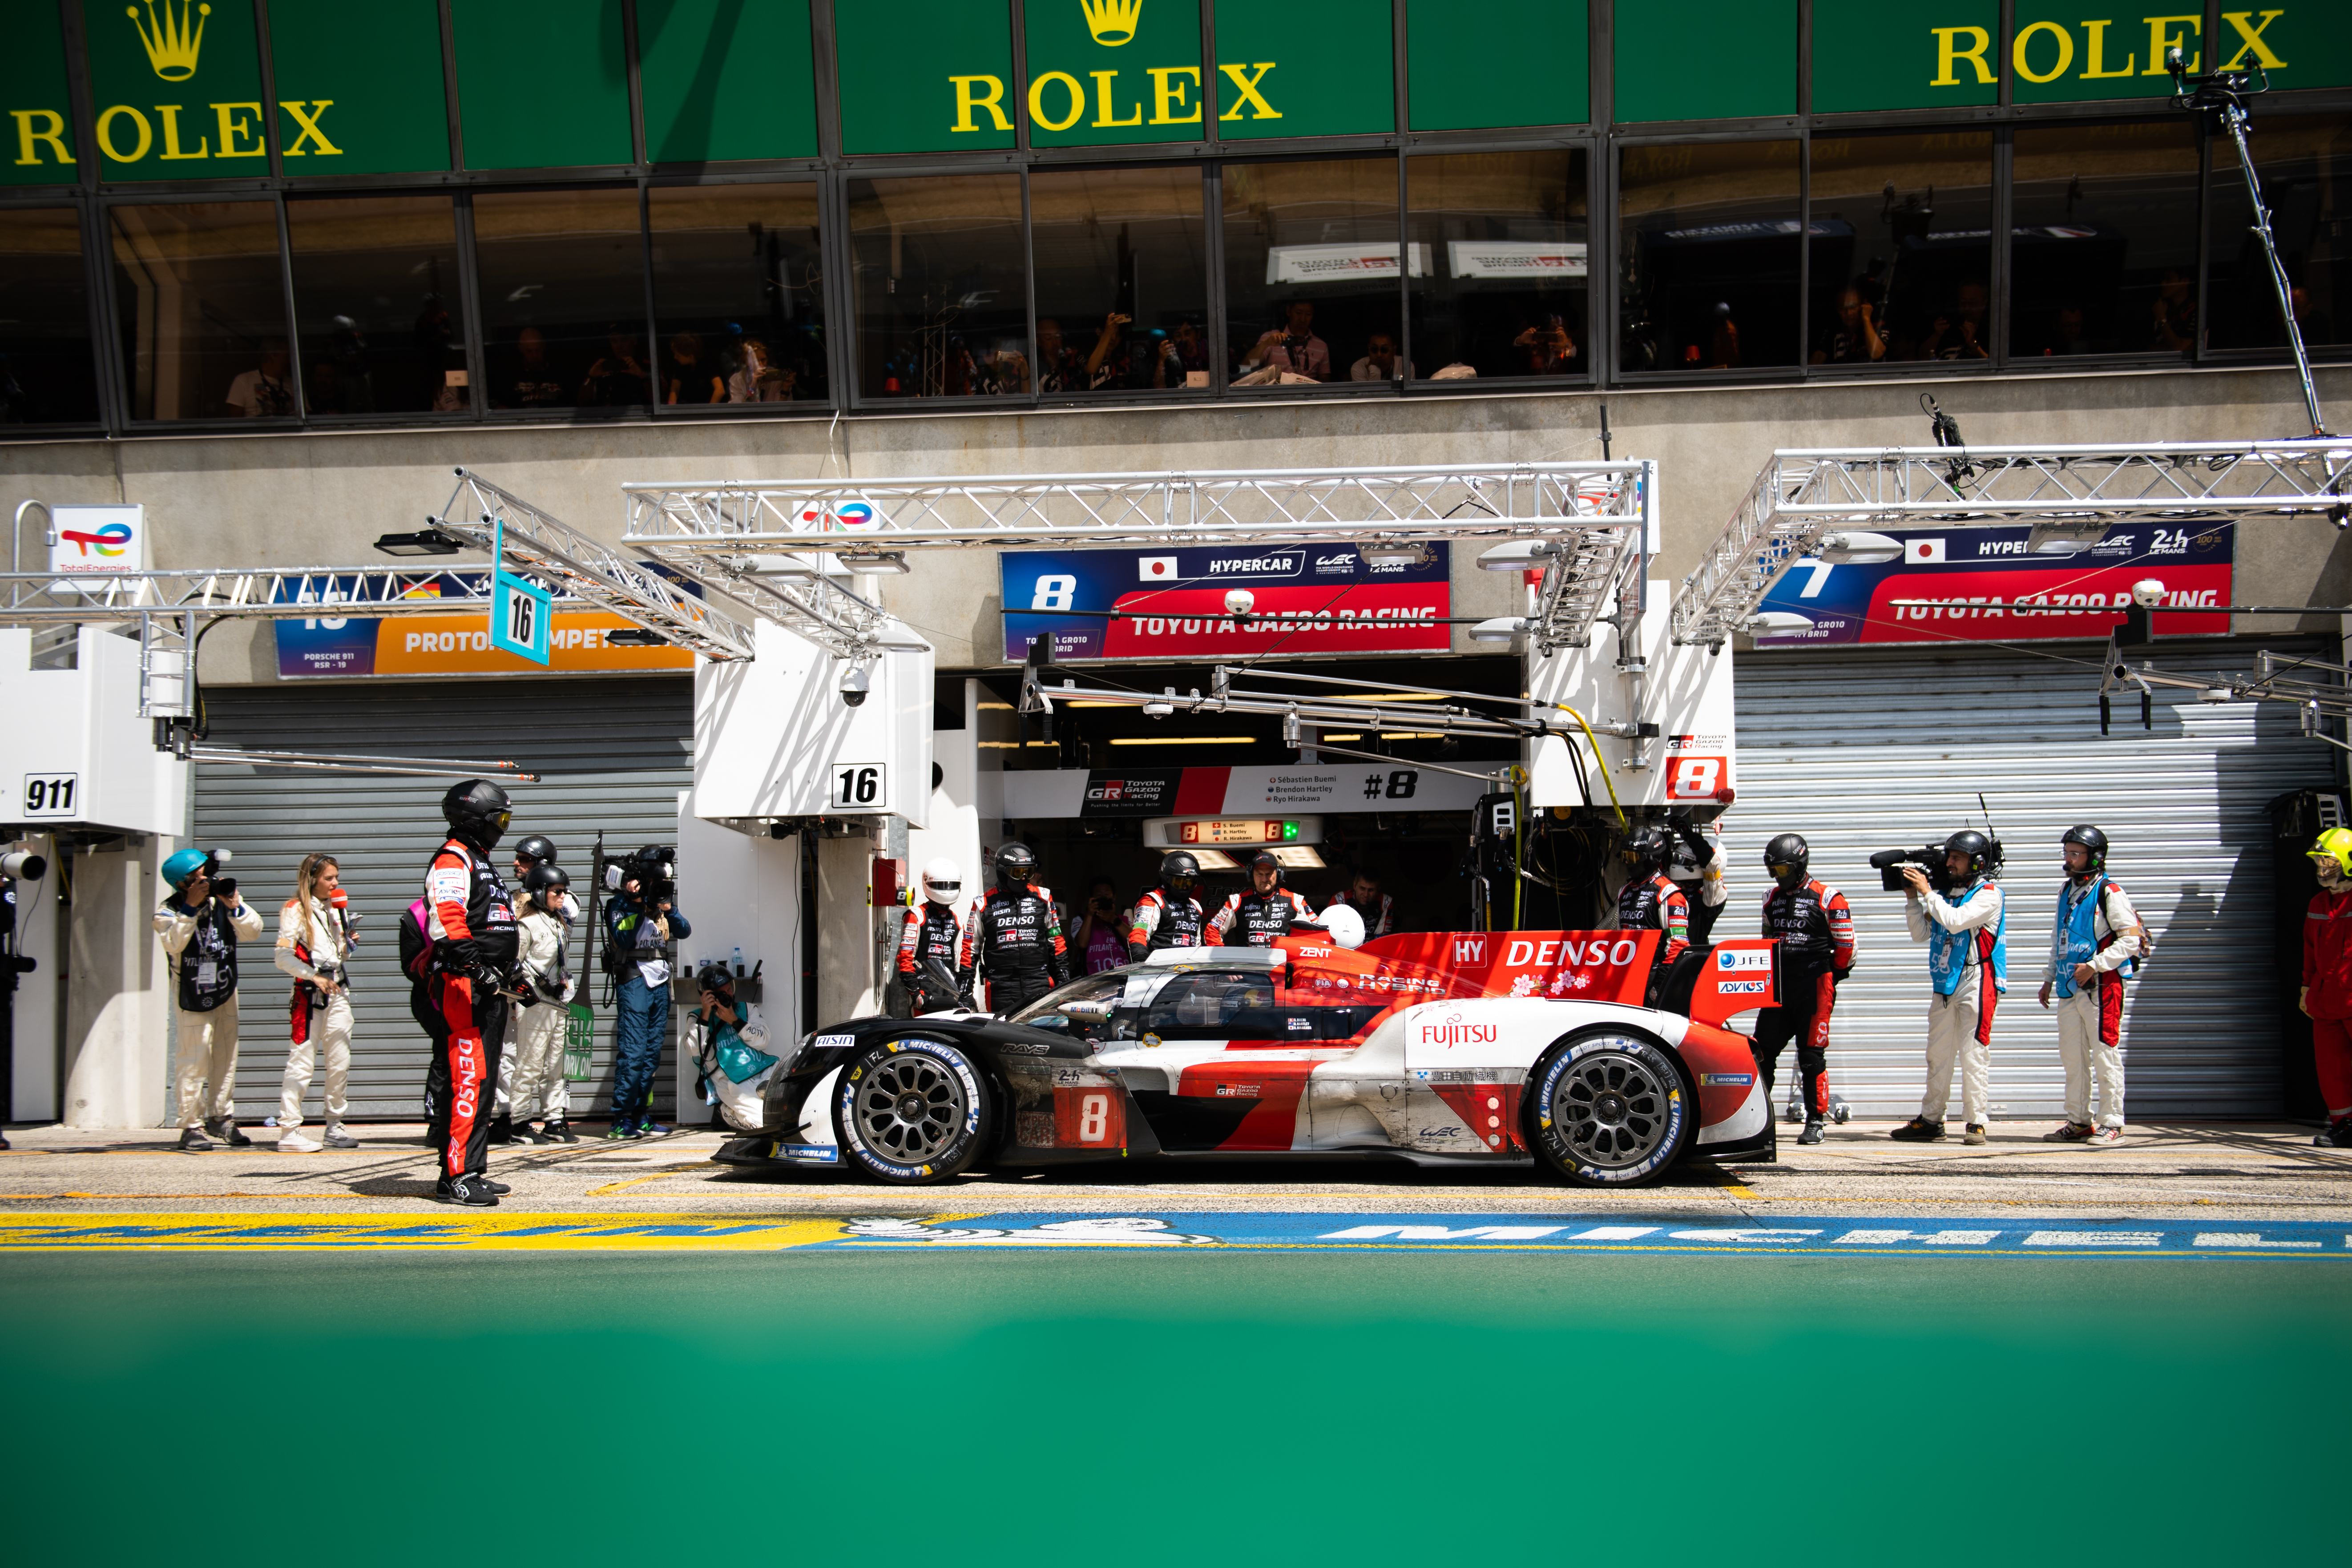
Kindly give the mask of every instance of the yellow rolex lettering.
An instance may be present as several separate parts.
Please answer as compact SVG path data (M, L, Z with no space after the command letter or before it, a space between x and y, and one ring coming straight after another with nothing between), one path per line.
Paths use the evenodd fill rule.
M2255 57L2255 64L2266 68L2285 68L2289 63L2276 56L2263 40L2263 35L2270 25L2284 14L2282 10L2265 10L2259 13L2260 23L2249 26L2255 12L2221 13L2222 19L2230 25L2242 42L2234 56L2223 64L2222 69L2238 69L2251 51Z
M1930 28L1937 41L1938 68L1930 86L1961 86L1954 68L1960 60L1966 60L1972 66L1978 85L1993 85L1996 79L1984 58L1990 43L1988 29L1973 26ZM1967 47L1960 47L1959 40L1964 37L1969 40Z
M2176 47L2182 49L2187 73L2198 72L2202 51L2192 47L2201 30L2201 17L2194 15L2143 17L2149 28L2148 63L2141 74L2162 77L2169 74L2164 58L2168 50ZM2177 26L2187 30L2178 33L2169 30Z
M1231 109L1220 115L1221 121L1241 119L1245 107L1255 104L1257 109L1254 118L1264 119L1282 117L1259 92L1257 84L1276 67L1274 61L1248 65L1221 64L1218 70L1232 81L1239 96Z
M193 153L182 151L177 118L182 106L155 106L163 122L163 150L162 156L164 161L206 159L210 157L209 140L200 136L197 149Z
M284 157L309 155L313 151L320 155L341 155L342 150L331 143L324 135L318 123L325 110L331 106L334 100L314 100L308 102L309 112L305 112L305 100L281 100L280 107L294 119L299 129L292 143L284 149Z
M1033 123L1049 131L1059 132L1067 130L1077 122L1084 113L1086 97L1084 89L1074 77L1066 72L1049 71L1034 79L1028 93L1028 108ZM1043 100L1047 85L1060 83L1067 97L1068 113L1058 121L1048 118L1043 108Z
M40 162L37 144L46 142L51 148L55 163L70 166L73 162L63 142L64 118L58 111L49 110L11 110L10 115L16 122L20 156L14 162L19 165L37 165ZM36 121L45 122L37 130Z
M2136 57L2127 55L2122 70L2105 69L2104 54L2104 31L2112 22L2107 20L2096 21L2085 20L2082 25L2086 28L2088 36L2085 68L2082 73L2084 79L2110 79L2135 75Z
M2019 78L2036 84L2046 83L2063 75L2072 64L2074 47L2071 35L2058 24L2045 20L2032 23L2017 31L2012 48L2012 62ZM2046 31L2056 39L2057 53L2055 62L2047 73L2036 73L2027 64L2029 47L2036 35Z
M1199 68L1146 68L1153 79L1154 113L1149 123L1155 124L1199 123L1202 117L1200 105L1196 99L1192 101L1189 113L1172 112L1185 109L1189 94L1197 93L1200 82Z
M979 129L973 119L975 110L985 110L997 131L1010 132L1013 128L1001 107L1005 88L1003 81L992 76L975 75L971 76L951 76L950 79L956 94L956 121L951 130L957 132L971 132Z
M217 116L222 147L218 156L225 157L266 156L266 150L260 139L260 117L263 106L257 102L245 103L216 103L213 105ZM240 144L240 137L250 137L250 146Z
M121 163L142 160L152 146L152 129L143 113L130 105L116 105L101 112L96 121L95 131L101 150L107 158ZM119 150L115 143L113 127L118 120L126 117L136 123L138 139L133 149L127 153Z
M1103 128L1139 125L1143 122L1140 100L1134 106L1132 114L1127 119L1113 118L1112 84L1118 73L1115 70L1097 70L1088 72L1097 86L1097 116L1090 123L1095 127Z

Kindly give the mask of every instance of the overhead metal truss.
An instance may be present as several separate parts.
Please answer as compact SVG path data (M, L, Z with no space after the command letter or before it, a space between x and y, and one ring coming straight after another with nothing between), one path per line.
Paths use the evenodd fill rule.
M2033 525L2039 534L2073 538L2114 523L2154 519L2170 525L2260 517L2327 516L2342 525L2352 511L2352 440L2328 438L2284 441L2039 447L1938 447L1860 450L1783 450L1774 454L1714 545L1681 585L1673 607L1669 633L1675 643L1717 645L1747 626L1782 573L1800 558L1816 555L1840 532L1888 528L1966 530Z
M2352 721L2352 667L2299 656L2259 653L2259 673L2200 676L2187 672L2165 671L2148 661L2129 662L2112 638L2107 648L2099 697L2103 735L2109 730L2112 700L2118 695L2140 698L2143 726L2150 724L2154 688L2196 690L2204 700L2262 700L2291 702L2300 710L2302 734L2350 752L2352 745L2325 731L2325 721Z
M627 542L677 567L713 563L740 578L778 570L804 574L825 556L847 568L904 570L909 552L945 549L1275 546L1338 542L1368 548L1425 542L1549 542L1559 547L1528 563L1545 571L1528 631L1543 652L1587 643L1593 625L1639 603L1655 486L1654 462L1601 462L981 477L913 480L626 484Z

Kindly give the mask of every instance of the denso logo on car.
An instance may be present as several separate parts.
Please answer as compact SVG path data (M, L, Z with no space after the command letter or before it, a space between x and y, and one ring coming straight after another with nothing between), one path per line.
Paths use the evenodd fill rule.
M1717 969L1722 972L1768 970L1772 967L1772 956L1769 949L1749 949L1746 950L1718 950L1716 955Z

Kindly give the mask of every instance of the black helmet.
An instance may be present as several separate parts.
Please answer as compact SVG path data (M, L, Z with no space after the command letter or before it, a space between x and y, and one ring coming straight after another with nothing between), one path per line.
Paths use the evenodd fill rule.
M523 876L522 884L524 890L537 899L551 890L564 890L569 889L569 874L553 864L543 861L530 867Z
M1189 893L1197 883L1200 876L1200 868L1197 858L1189 852L1176 851L1164 858L1160 869L1160 882L1171 890L1182 894Z
M541 836L528 836L517 843L513 850L514 858L523 861L553 865L559 858L556 848L549 839Z
M449 788L442 802L442 812L454 835L478 853L488 853L503 835L510 821L511 811L508 795L499 785L487 780L468 778Z
M1249 868L1254 879L1255 871L1262 868L1270 868L1274 874L1273 887L1278 888L1282 885L1283 863L1271 851L1260 850L1251 860Z
M1000 847L995 857L995 872L999 888L1014 892L1025 890L1034 874L1036 862L1034 852L1024 844L1012 842Z
M1664 828L1652 822L1634 825L1627 833L1620 852L1633 865L1659 865L1664 862L1670 851L1670 841Z
M1809 844L1800 834L1786 833L1775 837L1767 844L1763 857L1764 864L1777 884L1785 889L1800 888L1807 879L1809 868Z
M1997 862L1991 842L1984 834L1972 830L1963 830L1949 837L1943 847L1947 857L1957 854L1968 857L1970 877L1980 875Z
M2062 850L2065 845L2080 845L2087 851L2087 871L2094 873L2103 872L2109 846L2105 835L2095 826L2078 825L2068 829L2061 837Z

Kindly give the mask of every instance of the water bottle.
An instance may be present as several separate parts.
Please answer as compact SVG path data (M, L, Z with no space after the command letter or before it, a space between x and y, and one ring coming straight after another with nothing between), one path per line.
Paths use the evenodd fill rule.
M732 950L732 971L736 978L740 979L745 975L741 950L739 944Z

